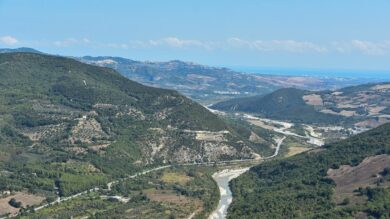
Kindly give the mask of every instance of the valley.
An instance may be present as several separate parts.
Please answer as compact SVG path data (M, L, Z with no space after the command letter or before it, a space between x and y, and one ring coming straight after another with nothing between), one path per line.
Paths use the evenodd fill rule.
M264 95L230 100L205 107L175 91L145 86L127 79L112 69L81 63L73 59L34 53L0 53L0 76L5 79L0 82L2 108L0 106L0 167L1 215L22 218L45 218L53 216L83 218L95 217L148 218L224 218L238 215L237 206L241 199L239 191L252 188L250 183L259 179L246 177L257 169L311 154L327 153L328 147L364 134L388 121L388 93L390 89L387 83L361 85L332 91L306 91L293 88L283 88ZM344 166L338 171L339 163L332 165L327 172L339 191L331 200L340 205L348 200L352 204L365 203L355 196L355 190L345 189L345 172L352 174L362 174L351 166ZM378 174L387 164L387 159L366 158L380 163L372 173L372 164L361 166L371 170L369 175ZM364 174L362 184L357 185L367 186L377 182ZM387 182L384 176L378 188L387 189ZM274 211L269 213L273 216L278 217Z
M227 165L236 162L252 162L272 150L272 141L249 139L252 131L246 127L239 128L193 101L174 91L148 87L126 79L111 69L87 65L68 58L31 53L0 53L0 62L5 64L0 66L1 81L0 134L1 169L0 178L1 201L6 205L10 202L13 206L1 212L2 216L11 214L23 217L33 212L49 216L55 212L66 215L79 214L78 210L68 211L69 205L79 206L87 197L83 212L91 210L92 214L107 214L111 208L126 208L119 204L128 200L123 194L114 189L121 184L123 179L130 179L161 172L163 168L183 167L201 164L208 166L219 164ZM140 208L153 202L157 206L161 205L160 197L167 193L167 200L173 199L173 203L162 201L176 210L177 215L184 214L178 206L176 195L185 192L177 188L170 181L167 191L148 190L156 187L162 180L158 180L139 194L140 190L131 189L143 203ZM182 194L189 204L194 202L198 207L189 209L209 212L214 209L208 204L204 207L197 199L214 187L198 185L195 180L196 191ZM206 179L199 184L213 183L211 174L201 173ZM107 212L95 211L96 206L107 206ZM19 197L33 197L34 201L25 201ZM119 200L114 204L104 200ZM206 193L214 194L211 190Z
M269 160L278 156L281 148L289 146L282 144L287 136L292 136L302 138L312 145L312 147L321 146L322 142L317 138L312 137L317 141L310 140L310 135L319 137L312 129L308 128L312 132L304 137L292 131L284 131L290 129L294 125L289 123L258 118L244 113L240 118L248 119L248 122L255 120L258 121L263 121L276 126L269 129L270 126L258 126L267 129L272 130L277 134L282 134L284 137L275 137L274 141L276 145L273 154L267 157L252 159L234 160L203 163L189 163L161 166L140 172L122 179L109 182L101 188L97 187L66 197L58 197L55 201L34 208L32 215L38 215L43 216L54 209L50 206L64 205L68 206L80 199L88 198L92 192L95 200L117 200L117 208L129 202L132 198L128 196L124 196L121 192L114 188L126 182L135 183L143 178L150 179L151 175L159 175L168 171L168 175L162 175L160 181L154 183L154 186L165 186L161 181L175 183L184 180L184 183L188 181L188 175L176 175L177 168L182 169L188 169L197 170L206 168L209 175L216 182L219 189L220 198L218 206L213 205L215 209L209 218L226 218L227 210L232 200L232 194L229 187L229 182L243 173L249 170L250 167L259 163L265 160ZM177 202L171 199L177 197L179 191L172 191L168 193L164 190L163 193L157 196L155 201L163 203ZM199 216L202 207L193 212L190 216ZM186 200L188 195L184 195L178 200ZM154 200L153 196L147 195L148 199ZM176 209L172 214L176 215L179 214ZM151 213L150 217L154 218L156 213ZM166 193L167 199L163 198L161 199L157 197L163 197ZM87 211L97 212L92 208ZM213 111L214 113L221 114L222 112ZM27 210L24 214L30 215ZM127 214L123 212L122 216ZM187 204L191 204L190 200Z
M200 0L140 1L97 1L0 0L0 219L390 219L390 1L347 0L343 1L212 1Z

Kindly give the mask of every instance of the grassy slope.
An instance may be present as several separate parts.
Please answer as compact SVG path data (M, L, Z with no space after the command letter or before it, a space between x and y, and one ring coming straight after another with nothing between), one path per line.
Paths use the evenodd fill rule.
M346 140L325 146L326 150L318 153L306 153L282 160L276 160L264 163L253 168L247 173L232 181L232 190L234 194L234 202L229 210L230 218L344 218L348 218L353 216L357 212L361 211L378 218L381 216L384 218L389 218L390 200L380 196L387 193L381 189L376 192L376 196L369 198L368 204L347 208L338 208L332 201L332 195L334 186L334 182L326 178L327 170L344 164L355 165L359 163L366 157L381 154L390 154L390 124L386 124L377 128L350 138Z

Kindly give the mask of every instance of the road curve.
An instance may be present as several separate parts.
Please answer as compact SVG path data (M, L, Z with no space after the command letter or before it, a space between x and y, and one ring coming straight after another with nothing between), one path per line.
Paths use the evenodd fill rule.
M277 146L275 150L274 154L268 157L257 159L241 159L225 161L211 162L194 163L174 164L177 166L194 166L198 165L203 166L209 166L217 164L228 164L232 163L232 164L236 163L252 161L269 159L277 156L279 152L281 144L283 143L283 140L287 137L284 137L278 140L277 141ZM54 201L34 208L34 212L38 211L55 204L59 204L65 201L67 201L78 197L89 192L97 191L101 189L97 187L92 188L75 194L70 196L64 197L59 197ZM148 173L153 172L164 169L174 166L175 165L163 165L165 166L161 166L140 172L122 179L109 182L107 185L108 190L111 190L112 186L112 185L117 183L121 180L126 180L135 178L139 176L144 175ZM14 217L19 216L19 212L18 214L11 216ZM0 219L4 219L8 217L2 217L4 218L0 218Z

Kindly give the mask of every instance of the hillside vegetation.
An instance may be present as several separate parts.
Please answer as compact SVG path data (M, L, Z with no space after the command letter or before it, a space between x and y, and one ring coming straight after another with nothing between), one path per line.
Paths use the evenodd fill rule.
M211 108L224 111L244 112L249 113L259 114L266 117L281 120L287 120L298 123L337 124L346 124L353 125L364 128L372 128L390 121L388 111L390 104L389 100L390 96L390 83L378 83L376 84L367 84L356 86L348 87L333 91L320 91L316 92L301 90L293 88L286 88L278 90L266 95L232 99L214 104Z
M307 105L301 97L310 92L293 88L284 88L263 96L258 96L234 99L218 103L210 108L227 111L233 111L253 113L260 114L266 117L282 120L290 120L296 122L311 123L315 123L336 122L342 120L341 116L326 114L317 111L314 106Z
M346 198L340 203L335 202L335 190L338 185L328 175L330 170L334 170L351 168L343 165L358 166L365 158L383 154L388 156L381 156L390 161L390 124L386 124L377 128L339 142L325 146L321 149L317 149L282 160L276 160L264 163L252 168L246 173L232 181L231 185L234 197L233 202L229 210L229 218L350 218L360 216L375 218L390 218L390 186L388 170L389 166L388 162L374 170L365 170L364 174L370 174L366 177L373 179L373 183L356 188L354 193L350 194L350 198ZM359 178L354 180L354 184L359 183ZM369 162L366 158L365 163Z
M52 201L56 191L63 197L97 186L101 186L115 178L122 177L140 170L146 166L160 165L166 163L200 162L247 158L252 158L255 151L260 152L262 147L268 150L269 145L250 142L247 138L242 136L240 130L230 125L195 102L174 91L148 87L127 79L112 69L89 65L67 58L29 53L5 53L0 55L0 191L27 191L41 195Z

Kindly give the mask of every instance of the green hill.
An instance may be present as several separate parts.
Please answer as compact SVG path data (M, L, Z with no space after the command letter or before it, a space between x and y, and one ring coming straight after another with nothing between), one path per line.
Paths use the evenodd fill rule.
M114 178L125 176L145 167L167 163L212 161L252 157L254 151L259 151L259 147L268 147L265 143L258 147L242 137L238 130L229 125L200 105L174 91L148 87L127 79L112 69L89 65L67 58L29 53L0 53L0 190L22 191L26 189L50 197L54 195L54 185L58 186L62 195L69 195L79 191L101 185Z
M346 87L338 90L330 91L308 91L291 88L280 89L267 95L233 99L215 104L210 108L225 111L242 112L258 114L269 118L281 120L287 120L298 123L319 124L334 124L360 127L363 128L373 128L390 121L388 110L390 106L389 98L390 98L390 83L371 83L356 86Z
M306 104L302 97L310 92L293 88L283 88L266 95L233 99L215 104L210 108L226 111L236 111L260 114L267 117L282 120L290 120L295 122L312 123L319 123L336 122L342 119L342 117L323 113L317 111L314 106Z
M229 210L229 218L355 218L359 215L368 218L390 218L390 179L389 174L390 150L390 124L386 124L377 128L336 143L282 160L276 160L260 164L238 178L232 181L231 185L234 196L233 202ZM334 178L328 173L337 173L338 177ZM343 201L338 201L341 197Z

